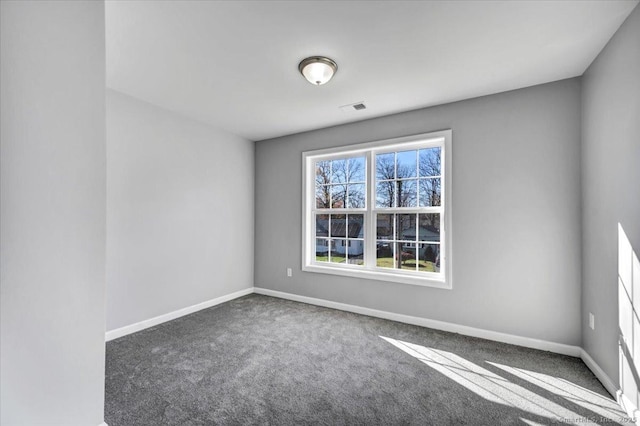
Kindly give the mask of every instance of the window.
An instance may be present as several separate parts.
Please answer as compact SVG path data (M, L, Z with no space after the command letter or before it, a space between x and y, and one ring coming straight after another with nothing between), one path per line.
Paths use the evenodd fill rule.
M303 153L304 186L303 203L303 270L412 284L451 288L451 130L408 137Z

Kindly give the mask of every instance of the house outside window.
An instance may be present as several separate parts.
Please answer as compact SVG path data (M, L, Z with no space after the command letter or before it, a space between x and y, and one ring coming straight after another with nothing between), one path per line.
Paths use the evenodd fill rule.
M325 273L444 288L451 288L451 130L303 153L304 185L303 204L303 271Z

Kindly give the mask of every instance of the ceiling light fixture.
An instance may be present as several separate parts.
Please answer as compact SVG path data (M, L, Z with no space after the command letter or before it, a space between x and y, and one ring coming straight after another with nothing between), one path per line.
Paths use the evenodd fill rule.
M322 85L328 82L333 76L337 70L337 66L336 62L326 57L316 56L309 57L301 61L298 67L300 72L311 84L318 85Z

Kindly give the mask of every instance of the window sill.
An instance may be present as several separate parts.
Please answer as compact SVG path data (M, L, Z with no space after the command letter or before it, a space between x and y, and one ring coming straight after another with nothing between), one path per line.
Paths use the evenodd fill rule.
M376 271L343 267L334 267L314 264L302 266L302 270L308 272L320 273L358 278L384 281L405 284L444 289L451 289L450 281L445 280L432 277L425 277L408 274L388 273L381 271Z

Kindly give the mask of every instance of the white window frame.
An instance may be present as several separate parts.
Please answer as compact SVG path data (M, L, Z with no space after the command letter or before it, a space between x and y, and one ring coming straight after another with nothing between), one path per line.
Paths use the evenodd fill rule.
M452 130L440 131L341 147L302 152L303 163L302 254L302 271L329 274L448 289L452 289L452 211L451 207L452 181L451 177L452 141ZM401 208L402 213L422 213L439 212L441 225L440 234L440 273L381 268L376 266L376 230L375 221L377 213L393 213L400 209L395 208L388 211L375 207L376 194L374 161L376 153L400 151L440 146L442 150L441 173L441 206L435 207ZM365 208L347 208L333 209L326 214L344 214L355 213L364 215L365 238L364 251L365 265L356 265L319 262L315 260L316 243L314 214L316 210L315 185L315 168L314 163L318 160L329 160L364 155L366 159L367 193Z

